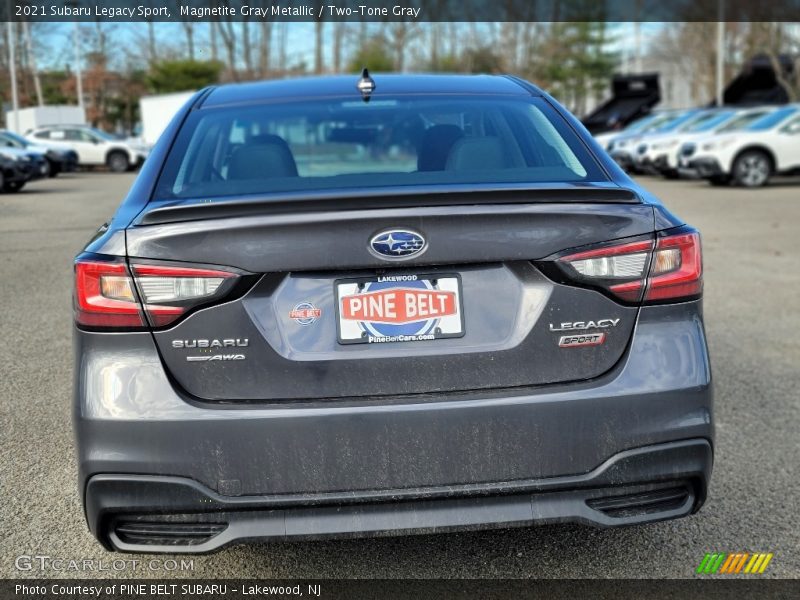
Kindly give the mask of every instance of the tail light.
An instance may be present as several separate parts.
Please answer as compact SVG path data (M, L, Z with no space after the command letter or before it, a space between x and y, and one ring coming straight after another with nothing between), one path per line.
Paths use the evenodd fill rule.
M647 240L590 250L562 257L558 261L564 270L577 281L584 282L593 287L600 287L610 292L615 296L627 302L637 302L641 300L645 282L645 276L653 246L653 240Z
M75 264L75 320L80 325L95 328L141 328L145 326L144 316L136 297L133 284L126 265L122 262L107 262L84 260L79 259Z
M657 240L644 300L648 302L656 302L695 298L701 296L703 286L701 245L699 233L693 232L663 237Z
M644 240L601 247L560 257L555 261L566 283L575 283L598 289L620 300L631 303L654 303L673 302L698 298L702 293L702 263L700 237L698 232L688 227L658 235L655 240Z
M193 307L224 296L232 289L239 277L234 273L226 271L196 268L179 267L148 264L133 264L132 268L137 288L143 303L145 311L152 326L159 327L170 324Z
M172 323L192 309L226 297L241 279L241 275L233 272L213 269L151 264L133 264L129 266L121 261L107 261L79 258L75 264L75 299L76 321L79 325L94 328L115 328L138 329L145 328L148 323L153 327L162 327Z

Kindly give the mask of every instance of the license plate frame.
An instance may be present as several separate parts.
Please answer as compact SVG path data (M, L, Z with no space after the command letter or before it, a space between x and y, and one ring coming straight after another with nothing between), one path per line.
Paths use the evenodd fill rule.
M338 279L334 281L334 300L337 343L344 345L364 344L371 345L375 343L392 345L413 342L425 342L463 337L466 333L463 305L463 288L460 273L413 273L398 275L378 275ZM437 303L448 313L441 316L429 316L419 320L396 324L373 320L361 321L343 314L352 312L352 301L346 308L343 304L346 298L383 291L389 296L389 291L410 290L415 293L396 295L395 299L409 302L407 296L428 297L432 306ZM452 299L443 299L444 294L449 298L452 293ZM356 327L360 333L356 338Z

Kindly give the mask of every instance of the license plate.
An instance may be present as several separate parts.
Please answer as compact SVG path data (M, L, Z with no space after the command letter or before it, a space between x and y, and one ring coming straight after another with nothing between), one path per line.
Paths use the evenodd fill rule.
M447 338L462 337L465 332L464 327L460 277L456 274L441 275L391 275L335 281L337 316L337 337L340 344L387 343L426 341Z

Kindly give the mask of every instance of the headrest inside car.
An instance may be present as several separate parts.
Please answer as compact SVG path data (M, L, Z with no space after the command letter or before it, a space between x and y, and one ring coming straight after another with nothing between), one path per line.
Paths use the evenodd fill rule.
M432 126L425 131L419 145L417 167L419 171L439 171L444 170L448 156L455 142L464 136L463 130L455 125L444 124Z
M261 135L252 137L248 142L235 150L231 157L228 172L228 179L233 180L260 179L287 177L296 177L298 173L296 163L292 153L286 141L277 135Z
M496 137L465 137L456 141L451 150L446 163L446 169L454 171L500 169L509 168L509 163L507 155L500 140Z

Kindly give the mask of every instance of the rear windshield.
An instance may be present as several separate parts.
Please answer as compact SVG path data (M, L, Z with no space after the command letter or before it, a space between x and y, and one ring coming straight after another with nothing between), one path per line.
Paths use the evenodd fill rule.
M351 98L246 106L205 108L191 112L169 154L153 198L158 199L210 198L279 192L330 191L360 188L425 185L607 181L599 165L564 119L540 98L504 96L437 96L374 98L369 102Z

